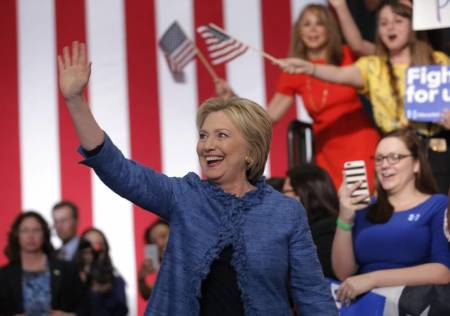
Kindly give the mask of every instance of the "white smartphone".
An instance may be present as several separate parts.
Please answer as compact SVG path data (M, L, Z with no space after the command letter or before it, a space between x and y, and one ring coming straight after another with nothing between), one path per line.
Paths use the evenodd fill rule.
M159 270L160 263L159 260L159 250L157 246L153 244L148 244L150 245L145 245L144 252L145 250L144 257L147 258L148 258L152 260L153 266L156 271Z
M363 195L369 195L368 183L367 178L367 173L365 163L363 160L358 160L354 161L348 161L344 163L344 180L346 185L349 186L359 181L363 181L360 187L352 193L352 197ZM371 201L369 197L362 202L367 204Z

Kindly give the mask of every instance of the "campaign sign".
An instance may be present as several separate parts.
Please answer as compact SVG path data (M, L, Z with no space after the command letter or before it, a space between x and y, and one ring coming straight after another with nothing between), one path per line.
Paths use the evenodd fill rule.
M450 109L450 66L430 65L428 66L415 66L408 68L406 76L405 105L405 109L406 115L409 120L421 122L436 122L441 120L441 112L446 108Z

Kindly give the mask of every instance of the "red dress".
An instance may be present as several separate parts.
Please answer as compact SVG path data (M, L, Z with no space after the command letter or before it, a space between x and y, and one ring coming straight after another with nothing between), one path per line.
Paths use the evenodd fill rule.
M329 173L337 189L342 181L342 173L344 162L354 160L365 160L368 174L369 186L373 189L374 169L371 157L375 152L376 145L379 138L379 134L370 121L354 88L348 86L326 82L303 74L293 74L283 73L280 78L276 92L290 96L298 95L302 97L305 107L313 120L313 132L315 147L315 162ZM348 46L343 46L343 61L341 65L348 65L354 63L354 58ZM325 60L315 60L314 63L325 64Z

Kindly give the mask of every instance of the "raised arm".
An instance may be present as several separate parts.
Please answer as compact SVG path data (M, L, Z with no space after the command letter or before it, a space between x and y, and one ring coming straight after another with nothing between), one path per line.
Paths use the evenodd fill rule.
M351 193L360 187L361 183L356 183L349 187L348 187L343 183L339 191L339 195L340 205L338 221L341 221L336 230L332 246L332 263L333 269L338 279L343 280L356 273L358 266L354 256L352 230L351 227L353 224L355 216L355 210L363 208L366 206L361 202L368 197L365 195L351 198Z
M91 64L87 60L86 48L84 43L73 42L71 50L67 46L63 48L62 56L58 54L58 61L60 88L73 121L81 146L86 150L91 150L102 144L104 140L104 133L96 121L83 95L85 88L88 84L91 70Z
M358 68L354 65L345 66L341 67L332 65L315 64L299 58L287 58L285 59L280 59L277 64L285 71L289 73L302 73L310 75L325 81L352 86L356 88L363 88L363 79Z
M267 112L273 123L275 123L279 121L284 115L292 104L293 100L292 96L285 95L281 93L275 93L270 102L267 109Z
M360 31L353 18L347 5L346 0L328 0L335 10L343 33L345 39L348 44L355 53L361 56L367 55L371 55L375 53L375 45L368 41L363 38Z

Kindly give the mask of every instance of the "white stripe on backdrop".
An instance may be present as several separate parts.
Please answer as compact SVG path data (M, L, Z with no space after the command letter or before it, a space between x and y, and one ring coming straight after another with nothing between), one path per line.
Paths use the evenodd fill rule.
M37 1L29 0L21 0L17 2L18 18L19 94L20 142L22 201L22 208L40 210L46 219L50 219L50 209L55 200L60 199L60 184L58 128L57 87L56 84L55 45L54 5L52 0Z
M125 37L124 5L123 0L91 0L86 2L88 52L93 64L93 71L91 77L89 89L90 103L95 116L100 124L126 156L130 157L130 148L127 75ZM136 296L136 274L134 261L129 258L135 258L132 219L131 204L111 191L92 173L93 191L93 224L105 232L111 247L111 253L115 267L127 281L129 302ZM136 304L128 304L132 315L136 314Z
M190 171L199 172L198 161L195 150L196 137L197 139L195 124L195 111L198 105L195 65L195 61L184 69L184 82L175 82L171 74L164 56L162 52L158 50L158 78L160 102L160 113L162 156L162 168L163 172L175 176L182 176ZM156 21L158 38L163 34L174 20L177 20L182 28L190 39L194 39L194 33L193 14L192 9L193 5L191 0L155 0Z
M292 0L283 2L255 0L243 1L231 0L98 0L73 0L79 8L83 7L86 33L89 54L94 66L89 89L89 100L98 121L127 156L134 152L142 156L142 148L148 148L148 160L161 161L162 171L172 176L181 176L190 171L200 172L195 150L196 135L195 114L200 96L214 95L213 85L204 85L210 79L197 62L187 65L184 83L175 82L170 74L164 57L155 44L155 51L148 52L148 63L154 65L156 82L147 74L139 74L135 64L132 78L127 67L133 63L127 55L127 43L136 43L136 24L141 25L140 16L127 16L125 7L139 13L139 7L153 8L155 14L146 25L155 25L155 42L173 20L178 20L188 36L195 40L194 29L200 25L196 19L222 25L215 20L209 20L210 16L221 16L226 31L258 49L276 43L283 46L281 51L287 52L288 40L279 41L280 34L267 36L262 30L264 25L273 25L274 19L285 24L295 19L300 8L312 1ZM9 29L17 29L17 63L16 72L1 75L17 79L17 108L19 112L18 135L20 166L7 170L9 179L15 176L20 177L20 192L13 194L0 192L0 200L9 205L19 205L18 209L0 214L3 225L0 234L0 248L6 244L7 231L15 215L22 209L37 209L50 221L50 207L68 192L76 192L80 182L73 182L62 166L70 164L70 157L62 158L61 149L67 140L58 136L67 132L64 119L59 113L56 68L56 4L60 13L66 14L67 8L54 0L1 0L0 5L0 22L16 20L14 25L5 25ZM134 231L135 226L142 227L141 218L134 213L130 204L112 193L93 174L90 181L92 185L92 198L87 198L92 208L92 224L104 231L110 243L114 264L126 280L131 315L142 315L143 308L137 297L136 276L136 258L141 258L142 231ZM266 90L268 82L276 82L277 72L256 53L250 51L225 66L226 76L235 90L241 95L255 100L264 106L271 96ZM152 113L159 113L160 134L159 145L143 143L144 135L132 134L131 113L137 114L145 105L152 109ZM266 174L283 176L287 165L286 148L277 143L278 152L274 153ZM134 97L147 93L157 98L135 106L129 103L131 88L127 85L132 79L136 83L140 77L148 80L137 93L135 83L133 88ZM65 23L59 23L64 41L73 34ZM275 139L284 139L286 123L279 123L273 133L282 133ZM0 165L11 164L7 157L0 156ZM10 15L15 6L15 18L4 19L6 12ZM9 132L1 125L0 134L4 135ZM207 11L215 7L214 15ZM291 119L295 117L297 111L292 111ZM5 258L0 256L0 262L5 264ZM69 197L77 202L77 195ZM149 38L139 38L143 43ZM9 46L5 51L13 51Z

